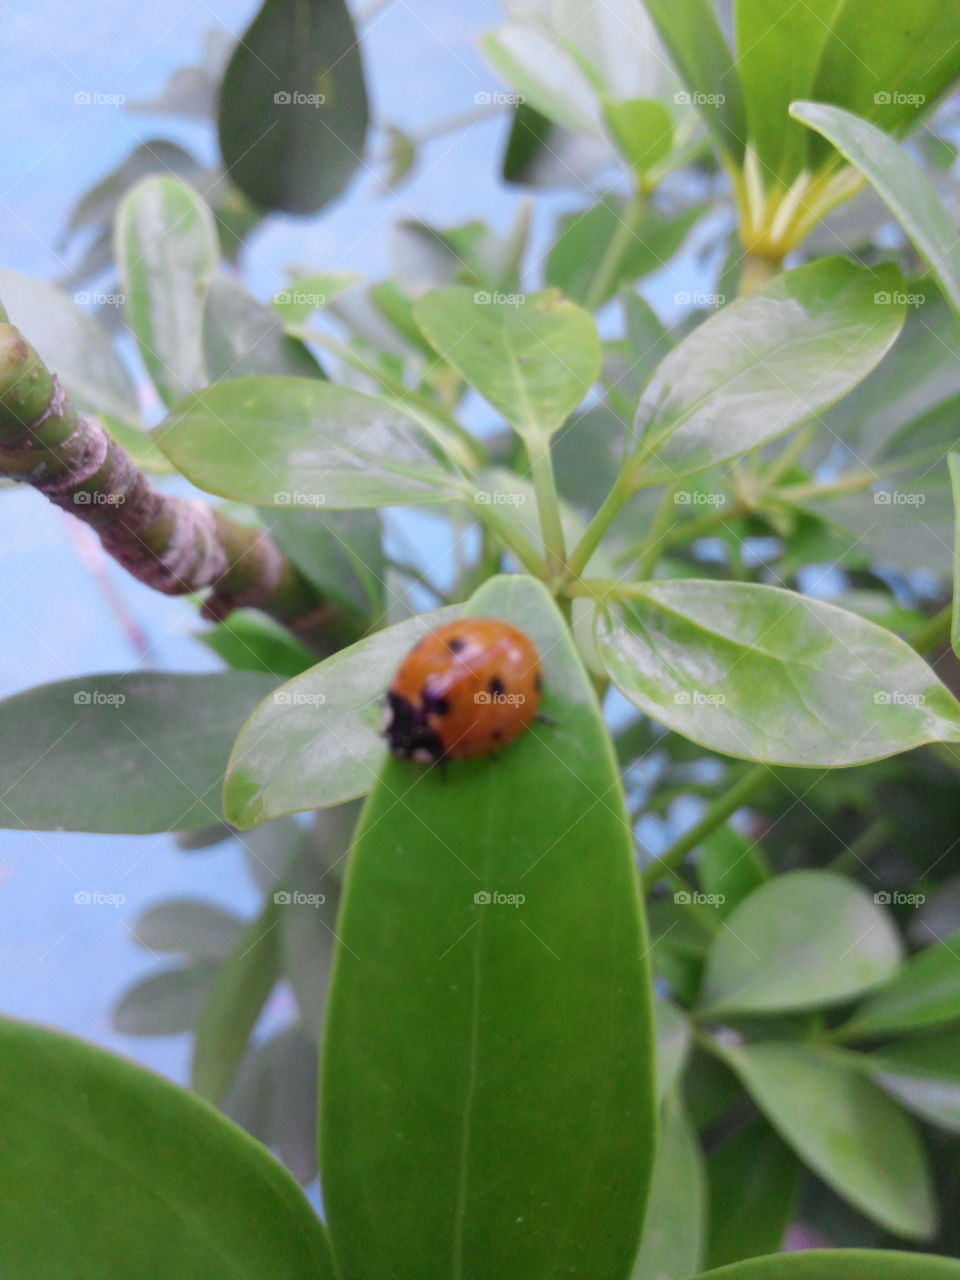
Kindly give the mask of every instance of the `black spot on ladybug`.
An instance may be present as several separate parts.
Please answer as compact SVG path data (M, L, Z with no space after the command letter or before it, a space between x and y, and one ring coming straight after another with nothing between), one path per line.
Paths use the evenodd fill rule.
M457 653L463 650L466 644L466 643L462 638L456 637L452 637L446 641L446 646L449 651L453 653Z
M448 699L440 695L434 694L428 688L423 690L422 697L423 708L426 713L441 716L449 715L450 707Z
M542 678L539 672L534 676L534 685L535 691L539 694L542 690Z
M493 741L497 741L501 740L503 736L501 729L496 729L492 731L491 737Z
M496 698L502 697L505 692L505 687L502 681L497 677L493 677L489 683L489 691L492 696Z

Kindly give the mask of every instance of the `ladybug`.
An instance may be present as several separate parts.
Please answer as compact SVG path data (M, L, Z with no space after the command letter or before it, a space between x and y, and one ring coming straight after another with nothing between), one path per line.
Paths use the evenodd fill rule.
M400 664L387 694L384 735L395 756L431 764L452 759L465 759L495 752L519 736L537 715L542 685L540 658L530 638L507 622L491 618L468 618L443 625L423 636Z

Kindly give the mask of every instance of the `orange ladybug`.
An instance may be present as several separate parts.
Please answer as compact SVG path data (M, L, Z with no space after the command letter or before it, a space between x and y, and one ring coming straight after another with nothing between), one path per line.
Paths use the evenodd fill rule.
M498 751L521 734L538 712L542 684L540 660L535 646L523 632L501 619L467 618L442 625L421 638L399 666L387 695L384 734L391 750L399 757L426 763L474 757Z

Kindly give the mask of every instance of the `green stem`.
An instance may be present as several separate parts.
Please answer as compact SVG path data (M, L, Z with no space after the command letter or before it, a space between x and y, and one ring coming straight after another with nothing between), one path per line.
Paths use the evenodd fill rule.
M775 276L781 269L782 261L751 251L747 251L743 259L743 264L737 290L738 298L749 296Z
M665 544L670 526L677 521L675 497L678 482L667 488L650 525L647 536L638 556L635 568L635 578L644 579L649 577L656 566Z
M909 639L909 643L918 653L925 654L942 642L950 637L952 620L953 606L951 602L925 621Z
M887 821L883 818L876 818L854 841L852 845L845 847L828 865L828 870L845 873L855 871L857 867L865 864L866 860L880 845L887 834Z
M672 844L657 860L645 868L642 874L642 884L645 891L649 891L664 874L679 867L687 855L766 785L773 777L770 767L764 764L756 764L746 770L726 792L709 806L702 818Z
M609 241L585 296L582 304L587 311L594 311L604 302L615 285L622 262L636 236L637 230L642 220L646 204L646 193L639 189L632 198L616 231Z
M632 491L621 474L609 492L588 526L570 557L568 563L569 571L572 577L579 577L587 566L603 537L630 496Z
M566 573L566 548L551 453L549 436L527 443L527 449L541 529L548 580L555 591L562 582Z

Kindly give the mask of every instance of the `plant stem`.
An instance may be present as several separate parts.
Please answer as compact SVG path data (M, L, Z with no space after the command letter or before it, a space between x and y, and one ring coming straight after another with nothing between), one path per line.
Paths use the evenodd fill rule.
M630 202L614 234L609 241L585 296L582 304L587 311L594 311L605 301L615 283L622 261L630 247L643 216L646 204L646 193L638 189Z
M566 549L558 496L553 467L549 436L544 437L528 442L527 449L542 535L547 576L552 589L556 590L562 582L566 574Z
M944 640L950 638L953 606L951 602L926 620L909 639L909 643L918 653L925 654L935 647Z
M744 771L726 793L711 804L698 822L672 844L657 860L645 868L642 874L642 884L645 891L649 891L666 872L676 869L690 852L765 786L769 783L774 775L768 765L757 764Z
M752 251L747 251L744 256L742 269L738 285L737 294L738 299L749 296L775 276L781 268L781 261Z
M570 576L577 577L583 573L603 537L628 499L631 491L621 475L614 484L588 526L568 560Z
M677 521L675 498L678 482L667 487L650 525L646 539L641 548L635 567L635 578L640 579L648 578L655 567L664 546L670 526Z
M851 845L844 848L828 865L828 870L846 873L856 870L858 865L863 865L867 857L874 852L887 833L887 821L883 818L877 818L864 829Z

